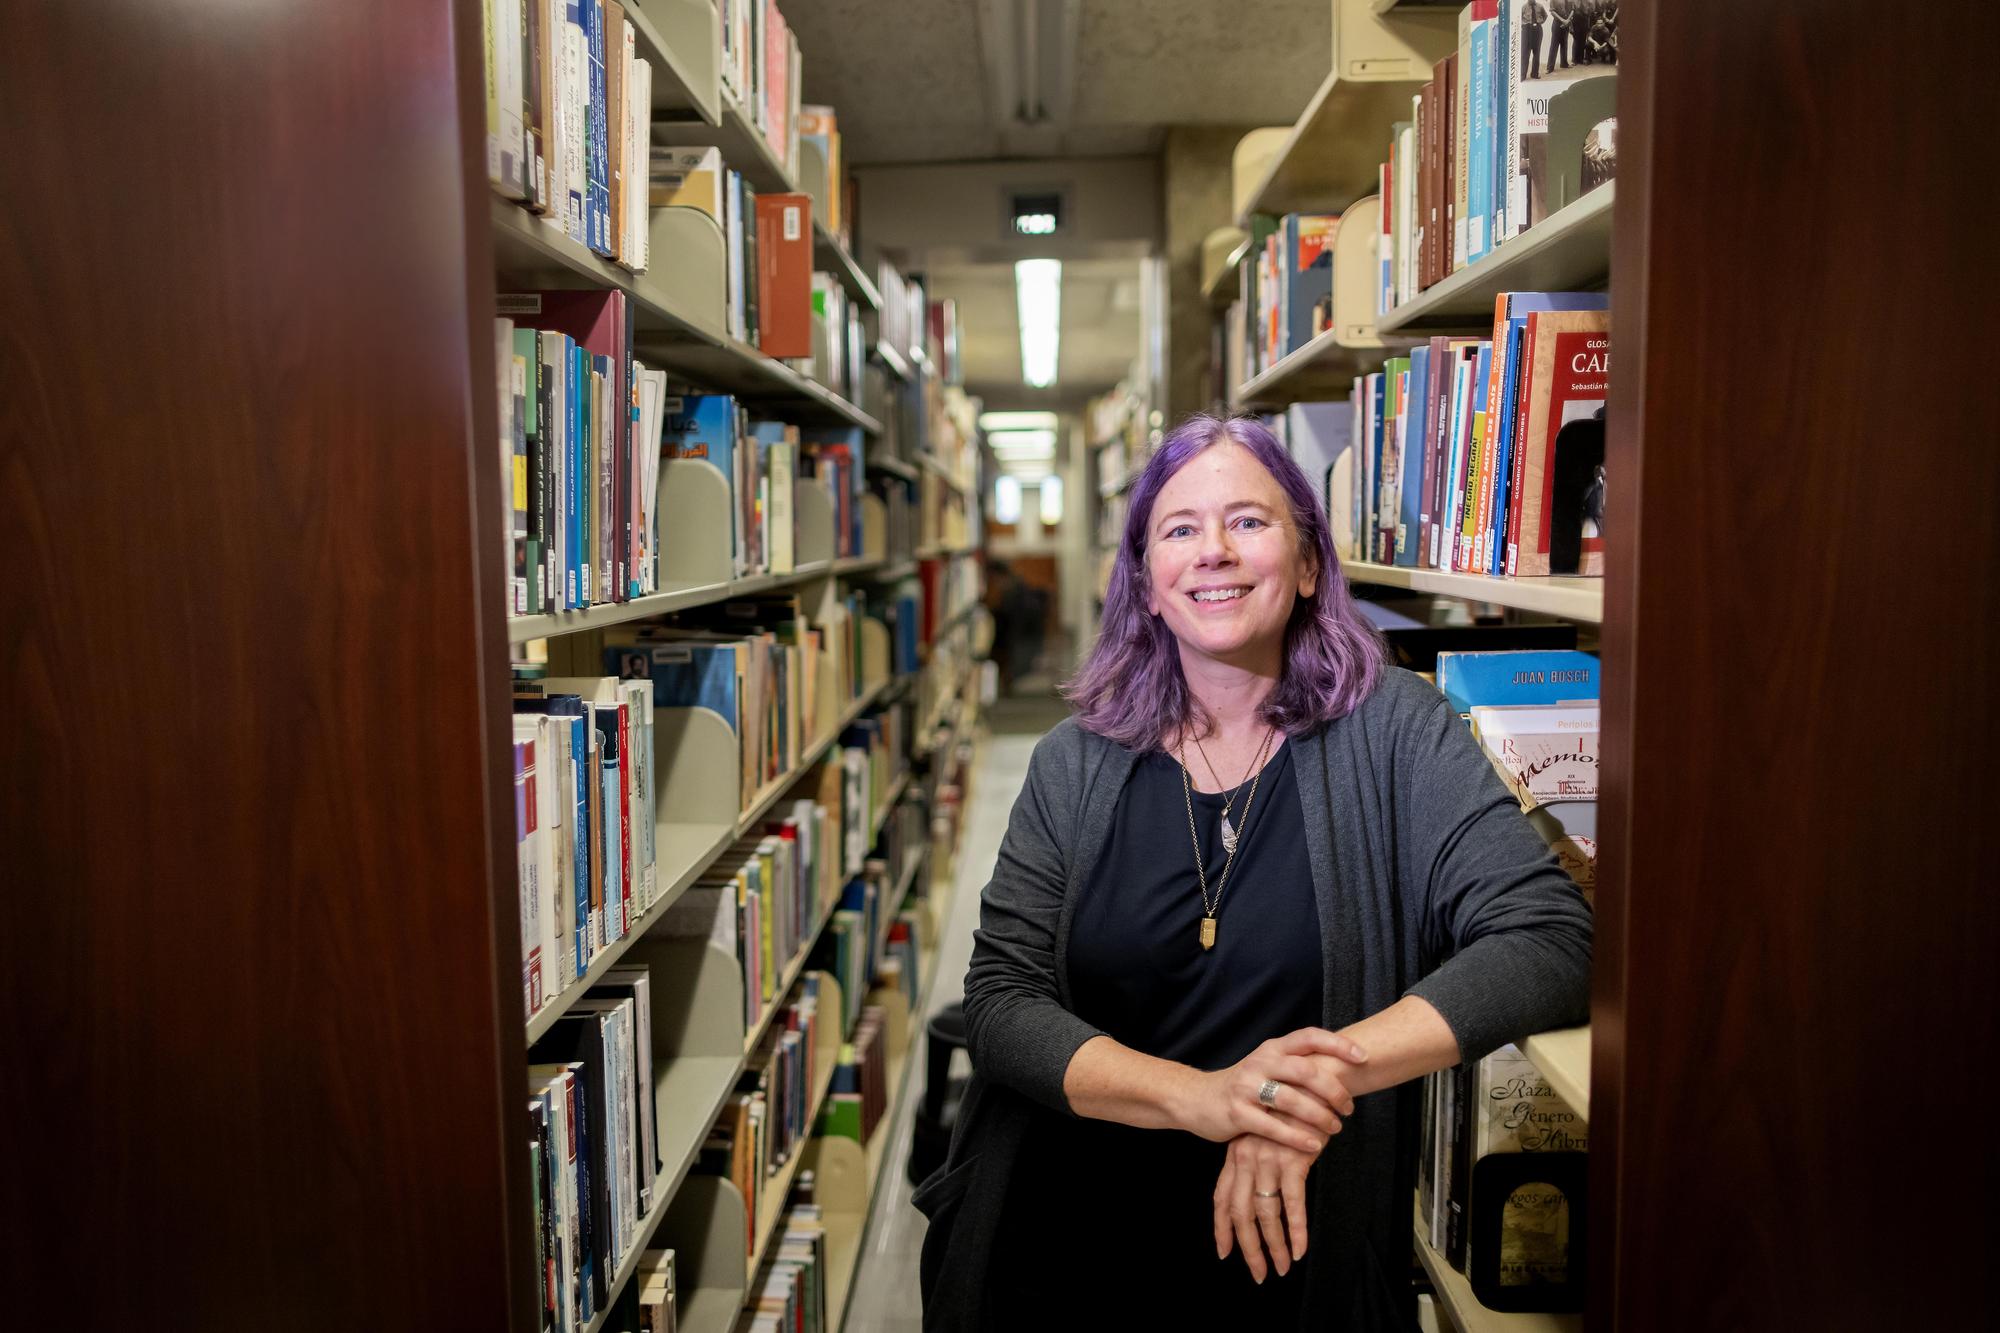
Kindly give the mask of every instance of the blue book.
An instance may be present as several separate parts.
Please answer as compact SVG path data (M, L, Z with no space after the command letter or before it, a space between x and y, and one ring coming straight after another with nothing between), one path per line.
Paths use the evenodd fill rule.
M1364 405L1369 430L1367 492L1364 501L1366 529L1362 536L1362 553L1364 561L1378 561L1380 557L1379 533L1389 516L1380 512L1381 487L1383 474L1382 456L1384 440L1385 376L1379 372L1369 375L1367 384L1368 402Z
M656 709L670 707L706 708L718 713L733 731L740 734L737 663L737 643L675 642L637 646L612 646L604 649L605 673L624 679L648 679L652 682Z
M1428 344L1420 344L1410 350L1406 407L1405 443L1401 467L1401 490L1397 548L1395 564L1413 568L1418 562L1418 542L1421 526L1422 484L1424 442L1427 437L1430 406L1429 379L1431 350Z
M736 401L728 395L694 394L666 398L663 404L662 460L702 460L718 470L730 490L730 536L732 568L742 569L743 536L739 531L738 515L742 498L737 495L738 471L735 458L739 417Z
M589 59L586 160L589 184L588 245L599 255L611 257L608 223L609 143L607 116L606 52L603 8L594 0L583 0L573 8L579 11Z
M1492 496L1486 528L1482 536L1482 572L1497 576L1505 571L1504 543L1511 456L1520 382L1519 375L1526 319L1509 319L1505 332L1505 350L1497 431L1489 430L1495 439Z
M1491 223L1493 166L1491 148L1493 129L1492 70L1490 51L1495 20L1485 19L1471 23L1469 54L1468 160L1467 233L1467 259L1474 263L1491 250Z
M1436 681L1451 707L1464 718L1472 707L1486 705L1542 705L1599 699L1599 661L1594 655L1574 650L1516 650L1492 652L1440 652L1437 656Z

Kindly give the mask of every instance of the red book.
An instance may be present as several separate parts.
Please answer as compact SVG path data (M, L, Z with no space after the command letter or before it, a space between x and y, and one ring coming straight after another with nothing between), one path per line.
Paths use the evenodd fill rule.
M1528 333L1534 348L1521 489L1522 507L1517 567L1522 576L1564 573L1601 576L1603 569L1602 513L1604 440L1603 417L1610 366L1608 311L1540 312L1529 315Z
M758 291L758 349L773 358L809 358L812 354L811 321L811 282L813 258L813 234L810 196L800 193L755 195Z

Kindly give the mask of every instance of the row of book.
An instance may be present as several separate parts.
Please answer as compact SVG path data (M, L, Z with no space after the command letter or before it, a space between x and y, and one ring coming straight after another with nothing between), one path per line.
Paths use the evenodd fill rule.
M632 1279L636 1298L636 1317L632 1333L679 1333L679 1305L675 1250L667 1248L645 1251Z
M662 1168L659 1152L660 1129L653 1074L652 1017L649 973L643 966L613 968L528 1051L531 1174L537 1217L538 1278L544 1329L573 1333L609 1307L612 1274L638 1242L640 1224L656 1203Z
M819 1024L824 1021L819 1011L820 975L809 972L801 979L798 997L775 1015L770 1029L701 1146L693 1171L730 1180L745 1201L746 1252L754 1252L762 1229L765 1185L793 1159L813 1127L814 1092L819 1082Z
M1610 367L1608 296L1602 293L1501 293L1497 298L1491 339L1436 337L1355 382L1350 398L1357 455L1351 495L1328 494L1329 513L1345 507L1353 541L1341 554L1380 563L1493 575L1603 574L1604 412Z
M517 683L513 704L515 811L525 1006L531 1016L583 975L601 950L624 938L651 908L658 895L653 697L645 682L604 677L557 677Z
M636 272L648 265L649 219L637 186L649 156L653 76L649 62L636 55L636 32L619 0L484 0L488 178L501 194L522 203L579 244Z
M1251 221L1250 252L1238 266L1239 297L1245 328L1240 380L1255 377L1288 354L1300 349L1332 325L1333 244L1341 222L1340 214L1293 214L1277 218L1257 214Z
M786 976L820 923L830 896L829 857L833 856L832 828L838 812L816 800L801 798L781 807L765 829L740 840L704 872L666 912L658 928L659 938L704 941L736 960L744 978L743 1028L753 1032L784 993Z
M1432 1075L1426 1080L1419 1176L1419 1224L1432 1248L1467 1276L1476 1296L1496 1310L1556 1310L1579 1309L1583 1291L1584 1181L1588 1123L1556 1093L1543 1072L1511 1044L1476 1062ZM1438 653L1435 680L1451 707L1467 721L1496 770L1588 899L1595 883L1599 664L1595 656L1570 649Z
M735 1327L738 1333L828 1333L830 1313L829 1251L825 1221L820 1205L809 1201L814 1185L811 1172L802 1172L800 1183L780 1223L772 1259Z
M615 628L604 651L604 670L626 680L651 680L655 708L706 708L722 718L737 739L737 808L748 809L768 786L800 767L804 754L827 729L852 693L843 662L852 660L852 626L844 613L809 620L798 595L779 592L722 602L680 613L671 620ZM834 694L822 699L822 667L832 665Z
M1618 0L1475 0L1460 11L1457 50L1433 67L1432 77L1412 99L1410 119L1392 126L1388 160L1380 168L1382 207L1380 312L1417 295L1615 175L1615 78L1617 38Z
M801 112L802 64L797 40L773 0L719 0L721 27L721 88L762 134L788 176L796 179Z
M827 489L832 502L835 558L857 555L862 548L862 500L867 480L864 443L859 428L830 426L803 427L758 417L731 395L690 393L664 400L660 485L693 485L692 468L712 469L728 488L729 513L725 536L729 566L737 577L790 573L797 563L795 484L813 480Z
M620 290L501 293L495 327L499 438L512 614L534 614L625 601L662 590L665 575L660 516L661 459L667 424L674 409L666 372L646 366L633 355L632 305Z

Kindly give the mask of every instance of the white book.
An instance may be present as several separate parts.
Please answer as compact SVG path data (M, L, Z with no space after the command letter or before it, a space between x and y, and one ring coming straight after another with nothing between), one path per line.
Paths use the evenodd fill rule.
M650 64L636 55L635 29L628 20L623 26L625 73L624 123L621 137L623 189L622 235L618 249L623 263L634 272L646 272L649 212L647 201L649 161L651 77Z
M769 572L773 574L789 574L795 569L794 546L795 527L793 494L794 470L792 455L796 446L787 442L769 445L769 502L766 509L770 545Z
M574 1333L583 1323L580 1311L577 1262L579 1256L578 1217L578 1192L573 1135L568 1115L573 1078L563 1066L532 1066L529 1071L531 1092L547 1094L551 1140L554 1148L553 1195L550 1205L556 1216L557 1254L553 1256L559 1326L566 1333Z
M632 749L639 777L633 816L635 853L640 859L635 871L635 885L643 883L643 911L649 911L658 900L657 871L657 821L659 817L656 762L654 750L654 693L650 680L623 681L633 739Z
M1599 708L1595 702L1553 705L1476 705L1469 710L1472 730L1505 783L1525 809L1556 801L1594 801L1598 795L1598 756Z
M526 126L523 115L523 51L526 37L522 29L523 13L517 0L495 0L493 7L493 38L489 52L498 69L493 91L498 100L500 185L503 193L514 199L526 199L529 194L526 148Z
M563 48L563 97L566 107L564 125L566 142L564 194L565 204L564 227L571 240L587 245L586 215L588 194L586 143L588 126L588 76L590 64L583 28L565 16L561 29Z
M536 857L537 914L544 1001L551 1000L569 982L571 969L564 966L566 936L562 925L567 916L561 896L561 866L564 763L560 754L559 737L567 737L567 719L559 721L545 714L515 714L517 738L525 721L532 729L535 749Z
M554 953L545 955L545 967L552 967L557 992L578 976L575 939L575 818L574 799L576 776L571 748L572 734L570 718L551 719L547 730L552 758L544 765L549 793L550 822L543 827L553 850L553 915Z

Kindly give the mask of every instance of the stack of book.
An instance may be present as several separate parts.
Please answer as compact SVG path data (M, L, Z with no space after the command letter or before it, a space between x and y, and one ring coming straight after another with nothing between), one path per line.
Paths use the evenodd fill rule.
M659 1121L655 1098L649 978L645 967L616 967L529 1050L532 1179L537 1203L539 1279L546 1327L577 1330L608 1306L611 1275L637 1242L639 1224L660 1199Z
M843 1045L831 1089L817 1132L824 1137L845 1137L866 1146L886 1111L888 1102L888 1059L883 1010L876 1006L864 1006L857 1017L851 1041Z
M928 338L928 304L923 285L919 279L905 277L892 265L885 261L878 265L877 284L882 299L878 326L881 339L901 355L907 356L926 345Z
M1588 653L1572 651L1515 651L1511 652L1447 652L1437 655L1437 682L1454 708L1464 716L1505 784L1588 900L1593 896L1598 846L1597 816L1599 708L1598 661Z
M786 1209L772 1262L738 1326L747 1333L826 1333L830 1329L827 1236L820 1207L812 1202L794 1202ZM811 1193L810 1173L804 1173L796 1195Z
M1494 575L1603 574L1604 414L1610 362L1608 299L1603 293L1503 293L1496 298L1492 339L1435 337L1353 384L1351 438L1358 447L1351 497L1347 522L1334 525L1354 538L1343 556L1381 563Z
M521 4L487 3L481 7L486 26L487 174L497 191L544 216L551 226L598 255L642 272L648 265L649 218L638 188L649 155L652 91L651 65L635 55L635 30L618 0L524 0Z
M854 187L846 174L842 138L835 109L827 105L801 105L799 110L798 135L801 146L811 144L825 164L828 188L821 214L826 229L833 234L843 247L851 248L853 207L848 192Z
M920 915L913 910L904 910L890 927L875 983L878 988L900 990L915 1014L919 1001L918 989L921 983L921 956L924 938Z
M1432 79L1412 99L1410 120L1392 126L1388 158L1379 169L1383 207L1381 313L1410 299L1615 175L1615 78L1617 30L1617 0L1476 0L1460 12L1458 50L1434 67Z
M659 590L661 572L657 499L661 435L667 398L665 373L640 364L632 355L632 309L624 293L615 290L501 293L495 336L503 506L513 614L533 614L624 601Z
M797 41L773 0L720 0L722 39L720 75L722 90L762 134L788 176L796 176L802 81L800 52Z
M637 1333L678 1333L678 1300L676 1286L675 1251L671 1249L647 1250L642 1256L633 1279L638 1299Z
M551 678L518 684L513 703L516 786L516 826L521 895L524 1001L531 1016L584 973L598 953L625 936L653 905L658 893L655 836L657 793L653 742L654 698L644 682L606 677Z
M863 499L867 486L865 439L860 427L817 426L803 428L800 435L802 454L799 475L819 481L828 491L833 501L834 557L849 558L863 554Z

